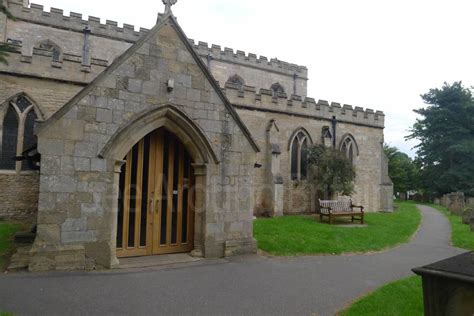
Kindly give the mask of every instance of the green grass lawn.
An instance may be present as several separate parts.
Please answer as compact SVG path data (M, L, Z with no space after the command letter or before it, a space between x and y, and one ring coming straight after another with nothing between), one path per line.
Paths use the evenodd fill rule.
M474 232L470 231L470 226L462 223L462 219L461 216L452 215L447 209L447 208L440 205L430 204L428 205L440 211L447 216L451 224L452 230L452 235L451 237L453 246L469 250L474 250Z
M10 255L13 249L13 236L16 232L22 228L22 225L18 224L13 224L4 222L0 222L0 271L3 271L6 267L7 262Z
M421 277L414 276L409 278L401 280L385 285L374 292L356 302L346 310L339 314L344 316L367 315L377 315L392 316L399 315L408 316L417 315L422 316L424 311L423 305Z
M320 223L318 218L307 216L286 216L278 218L258 219L254 221L254 234L260 249L271 254L284 256L318 254L339 254L343 253L376 251L391 247L408 241L418 228L421 220L421 216L414 203L397 202L398 210L393 213L366 213L365 220L368 226L351 228L334 225L330 225L326 222Z

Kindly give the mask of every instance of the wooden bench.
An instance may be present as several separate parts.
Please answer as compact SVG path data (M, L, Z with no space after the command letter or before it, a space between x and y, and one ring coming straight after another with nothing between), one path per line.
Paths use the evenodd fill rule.
M322 223L324 215L325 216L329 217L329 223L332 224L335 217L351 217L352 221L356 220L360 220L362 225L364 222L364 206L357 206L352 204L352 200L343 201L341 200L319 200L320 210L320 219Z

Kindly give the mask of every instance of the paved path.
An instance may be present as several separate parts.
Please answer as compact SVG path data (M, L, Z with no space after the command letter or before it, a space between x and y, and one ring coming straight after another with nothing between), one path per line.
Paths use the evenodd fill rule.
M85 314L90 315L113 315L122 314L147 315L331 315L358 297L390 281L410 275L411 268L430 263L464 252L449 245L450 227L444 216L432 208L420 206L423 216L422 228L410 243L386 252L367 255L322 256L287 258L265 258L256 256L214 261L191 266L122 272L92 273L61 273L9 275L0 278L0 309L18 314L63 315Z

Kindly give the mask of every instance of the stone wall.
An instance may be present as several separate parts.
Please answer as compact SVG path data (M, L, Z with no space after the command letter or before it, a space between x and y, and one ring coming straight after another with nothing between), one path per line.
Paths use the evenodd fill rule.
M255 242L252 237L252 220L254 204L252 192L256 145L231 106L220 93L220 88L203 69L205 69L173 19L164 21L110 67L92 84L78 94L64 107L39 128L39 150L42 155L38 223L38 232L32 252L31 270L86 268L89 264L110 267L116 264L115 249L118 184L117 167L133 145L150 132L160 127L168 128L179 137L186 146L194 160L196 173L195 254L214 257L255 251ZM166 84L170 78L175 80L175 89L168 92ZM60 260L64 254L68 255L66 259Z
M321 127L329 125L328 120L335 116L340 122L341 133L351 130L356 138L358 144L374 154L363 153L370 159L359 160L357 167L362 181L370 180L370 184L358 188L358 196L367 196L360 200L369 205L372 210L391 209L390 185L383 178L381 155L377 144L383 139L384 116L382 112L323 101L317 101L306 96L308 73L306 67L288 63L275 59L269 60L265 57L215 45L188 40L222 87L226 86L225 81L231 75L238 74L247 81L243 91L230 87L225 88L227 96L238 109L262 148L266 148L265 135L259 119L269 120L277 116L277 124L284 127L278 135L283 153L279 159L282 176L289 177L288 147L286 143L289 136L298 126L309 129L314 142L320 142ZM134 26L125 24L120 28L116 22L107 20L105 24L100 24L100 19L91 16L86 22L81 14L73 13L65 17L62 10L53 8L48 13L39 5L24 6L23 1L9 0L10 9L19 19L15 21L7 20L0 13L0 40L13 41L17 50L9 58L9 65L0 65L0 104L18 92L25 92L33 99L48 118L85 86L105 70L110 63L149 31L143 28L136 32ZM313 194L305 182L285 181L283 195L286 202L284 206L286 213L311 211L314 207ZM52 55L37 52L33 47L39 42L51 38L60 48L62 53L60 62L53 61ZM262 188L256 196L261 196L257 204L256 213L267 208L265 196L276 190L270 180L260 181L261 186L264 182L273 188ZM269 89L277 81L285 87L285 94L274 97ZM84 55L85 25L90 29L88 54ZM269 165L264 163L259 172L262 176L268 172ZM114 113L114 120L122 114ZM269 158L262 153L261 159ZM110 113L100 112L107 117Z
M201 42L194 46L199 55L201 56L216 79L223 86L230 77L237 74L244 79L246 85L266 89L270 89L273 83L278 83L284 87L285 93L306 96L307 92L308 71L306 67L290 64L274 59L269 60L263 56L258 57L252 53L247 54L239 50L235 51L230 48L221 49L220 45L212 45L209 48L207 43ZM192 44L195 41L190 40Z
M283 199L284 203L283 209L285 214L312 212L315 208L314 193L306 181L292 181L290 173L290 151L289 144L291 137L297 129L303 127L310 135L314 144L322 143L322 130L324 126L330 126L331 122L327 119L315 116L311 117L297 116L294 112L279 113L248 108L239 107L238 112L242 119L249 128L261 148L267 148L266 128L271 120L278 126L279 132L277 138L277 143L281 149L280 162L280 172L283 177L284 195ZM393 195L393 190L388 189L382 190L382 182L383 176L382 171L383 153L382 149L383 137L383 128L364 126L340 122L337 127L337 141L338 147L343 136L349 133L355 138L359 148L359 155L355 160L355 164L357 176L355 183L354 203L364 205L368 211L392 210L389 200ZM258 169L255 180L256 190L256 207L255 212L259 214L268 213L268 196L271 196L272 186L266 174L269 167L266 153L262 151L257 157L257 161L262 163L262 168ZM231 97L230 101L237 100Z
M36 173L12 174L5 172L0 172L0 218L25 220L32 221L36 220L38 205L38 197L39 175Z
M82 82L89 82L94 78L135 42L148 33L149 29L141 28L136 32L134 25L124 24L121 28L116 21L106 20L106 24L101 24L99 18L91 16L86 20L82 20L82 14L71 12L69 16L65 16L62 9L51 8L50 12L45 12L43 6L35 4L25 7L21 1L9 0L9 9L18 19L17 21L7 20L0 14L0 41L8 41L17 45L20 56L16 58L24 64L16 63L11 67L11 71L32 74L43 77ZM219 45L208 46L204 41L194 45L194 40L188 39L196 51L206 64L219 82L222 87L230 76L237 74L244 78L247 84L262 88L269 89L273 83L280 83L288 94L307 95L307 89L308 71L306 67L288 63L275 59L270 60L263 56L258 57L252 53L247 54L241 51L228 48L221 49ZM36 57L34 47L43 40L52 40L62 51L60 64L43 61ZM44 70L51 66L56 69L50 69L45 73L39 70L37 65L42 65Z
M5 109L8 105L7 101L16 95L23 92L37 105L45 118L51 116L57 109L63 105L83 87L54 81L50 81L33 78L21 77L4 74L0 74L0 148L2 148L2 137L3 117L5 113ZM36 220L38 200L39 174L13 174L12 172L0 170L0 218Z
M64 83L52 80L45 80L32 77L24 77L11 74L0 74L0 107L4 106L6 101L19 93L26 93L35 103L43 114L45 118L49 118L54 113L83 88L83 85L76 85L68 83ZM3 123L3 113L0 113L0 130ZM14 68L14 63L9 64ZM0 65L0 72L3 66Z

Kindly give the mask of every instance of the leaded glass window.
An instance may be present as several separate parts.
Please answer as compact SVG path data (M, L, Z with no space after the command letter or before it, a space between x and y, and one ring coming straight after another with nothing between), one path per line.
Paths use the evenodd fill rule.
M291 142L290 150L291 150L290 157L291 155L291 180L304 180L307 178L308 160L308 150L311 143L310 137L305 131L301 130L296 133Z
M245 82L243 78L236 74L232 76L227 80L227 83L232 85L239 89L241 91L242 91L245 84Z
M34 133L34 128L35 122L38 118L37 110L31 101L24 95L22 94L9 101L3 121L2 138L0 157L0 170L15 170L18 172L22 170L35 170L34 165L25 160L21 161L15 157L23 156L25 152L35 149L37 145L37 139Z
M18 126L19 128L18 115L13 107L9 107L3 121L2 146L2 151L0 161L0 169L9 170L15 170L16 163L14 159L16 152L18 140Z
M354 139L351 135L347 135L343 140L341 144L340 150L347 158L350 162L354 164L355 162L355 158L358 154L358 150L357 145Z
M275 98L276 97L285 93L285 90L283 86L279 83L274 83L271 87L272 94Z

